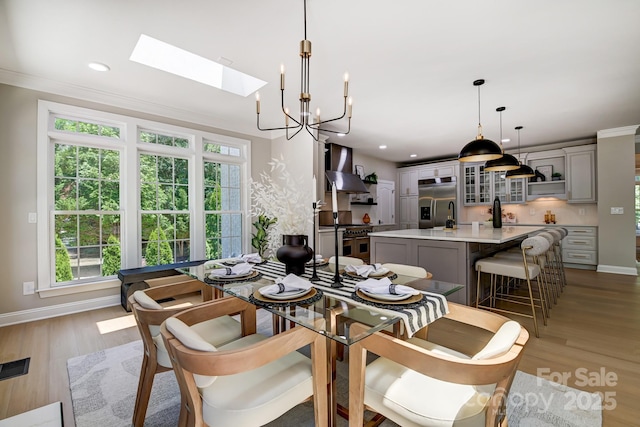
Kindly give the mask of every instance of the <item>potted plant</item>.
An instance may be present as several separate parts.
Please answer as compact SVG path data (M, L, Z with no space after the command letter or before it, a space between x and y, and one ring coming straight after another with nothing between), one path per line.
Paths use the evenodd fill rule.
M256 233L252 235L251 245L257 250L260 257L265 259L265 253L268 247L268 228L277 222L277 218L270 218L264 215L258 215L258 221L254 222L253 225L256 229Z
M372 172L372 173L366 176L365 177L363 181L367 183L377 184L377 176L376 172Z
M561 173L557 172L553 172L552 175L552 181L556 181L561 180L562 176Z

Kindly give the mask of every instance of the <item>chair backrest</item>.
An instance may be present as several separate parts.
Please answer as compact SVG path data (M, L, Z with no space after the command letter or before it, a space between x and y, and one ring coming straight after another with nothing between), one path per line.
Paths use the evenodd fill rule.
M523 240L520 247L524 250L527 255L532 256L539 256L545 254L549 250L550 244L548 239L543 236L537 235L535 236L529 237ZM550 236L549 236L552 240L554 239Z
M340 266L350 265L354 265L358 266L360 265L364 265L364 261L362 259L353 257L343 256L338 256L338 262ZM331 256L329 259L329 267L331 271L335 271L335 256Z
M426 278L428 275L426 269L422 268L422 267L403 264L389 263L383 263L382 267L386 268L395 273L402 275L419 278Z

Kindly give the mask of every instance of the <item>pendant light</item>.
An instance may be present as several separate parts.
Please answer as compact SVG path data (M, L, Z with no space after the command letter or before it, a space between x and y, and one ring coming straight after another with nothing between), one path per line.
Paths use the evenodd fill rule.
M500 113L500 146L502 153L502 157L494 160L490 160L485 163L484 171L506 171L518 169L520 165L519 161L513 156L509 154L504 154L504 149L502 143L503 138L502 131L502 112L507 108L503 106L497 108L496 111Z
M524 165L519 161L520 166L518 169L512 170L506 172L506 179L524 178L528 178L536 176L533 170L529 165ZM518 158L520 158L520 130L524 127L520 126L514 127L518 132Z
M478 87L478 115L479 119L478 128L478 134L476 139L466 144L460 152L458 158L459 162L479 162L497 159L502 157L502 150L496 143L488 139L484 139L482 132L482 128L480 118L480 86L486 82L482 79L473 81L474 86Z

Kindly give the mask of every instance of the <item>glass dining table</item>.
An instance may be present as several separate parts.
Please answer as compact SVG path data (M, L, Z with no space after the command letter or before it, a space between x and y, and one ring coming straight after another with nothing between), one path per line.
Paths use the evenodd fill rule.
M336 415L340 410L336 400L336 367L338 344L348 346L376 332L386 329L408 337L426 328L428 324L446 315L448 311L446 297L460 290L464 286L431 279L421 279L392 272L385 274L393 284L402 284L420 290L420 294L401 301L383 301L369 297L355 290L356 283L366 279L340 270L338 275L340 283L336 284L336 274L326 265L317 266L315 278L312 266L307 267L301 278L311 281L312 287L306 294L290 299L267 298L258 291L262 287L272 285L286 276L284 264L276 261L266 261L252 266L251 272L238 277L216 276L211 275L212 269L231 265L228 260L208 261L198 266L176 269L180 272L203 282L211 287L211 298L219 298L229 296L240 298L272 313L274 334L284 330L289 325L297 325L311 329L327 338L330 376L329 393L331 411L330 415L331 425L335 425ZM361 334L352 334L348 325L354 321L369 326Z

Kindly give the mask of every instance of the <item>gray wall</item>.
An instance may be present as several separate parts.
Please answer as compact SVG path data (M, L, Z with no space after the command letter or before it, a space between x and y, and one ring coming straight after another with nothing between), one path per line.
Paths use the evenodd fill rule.
M605 272L616 272L626 274L636 274L635 243L635 198L634 193L635 181L635 129L631 128L627 135L607 137L607 131L599 132L597 145L598 191L598 271ZM611 207L624 207L624 215L611 215Z
M36 224L29 224L27 218L28 212L36 212L36 152L37 100L41 99L137 117L252 140L251 176L255 176L264 170L269 170L266 162L270 159L271 145L269 140L230 132L201 125L184 122L60 96L0 84L0 176L3 184L0 199L0 268L3 277L0 283L0 324L3 324L2 314L31 310L36 314L44 307L70 303L119 294L119 289L110 289L49 298L40 298L37 294L24 296L22 290L23 281L37 281L36 248L37 244Z

